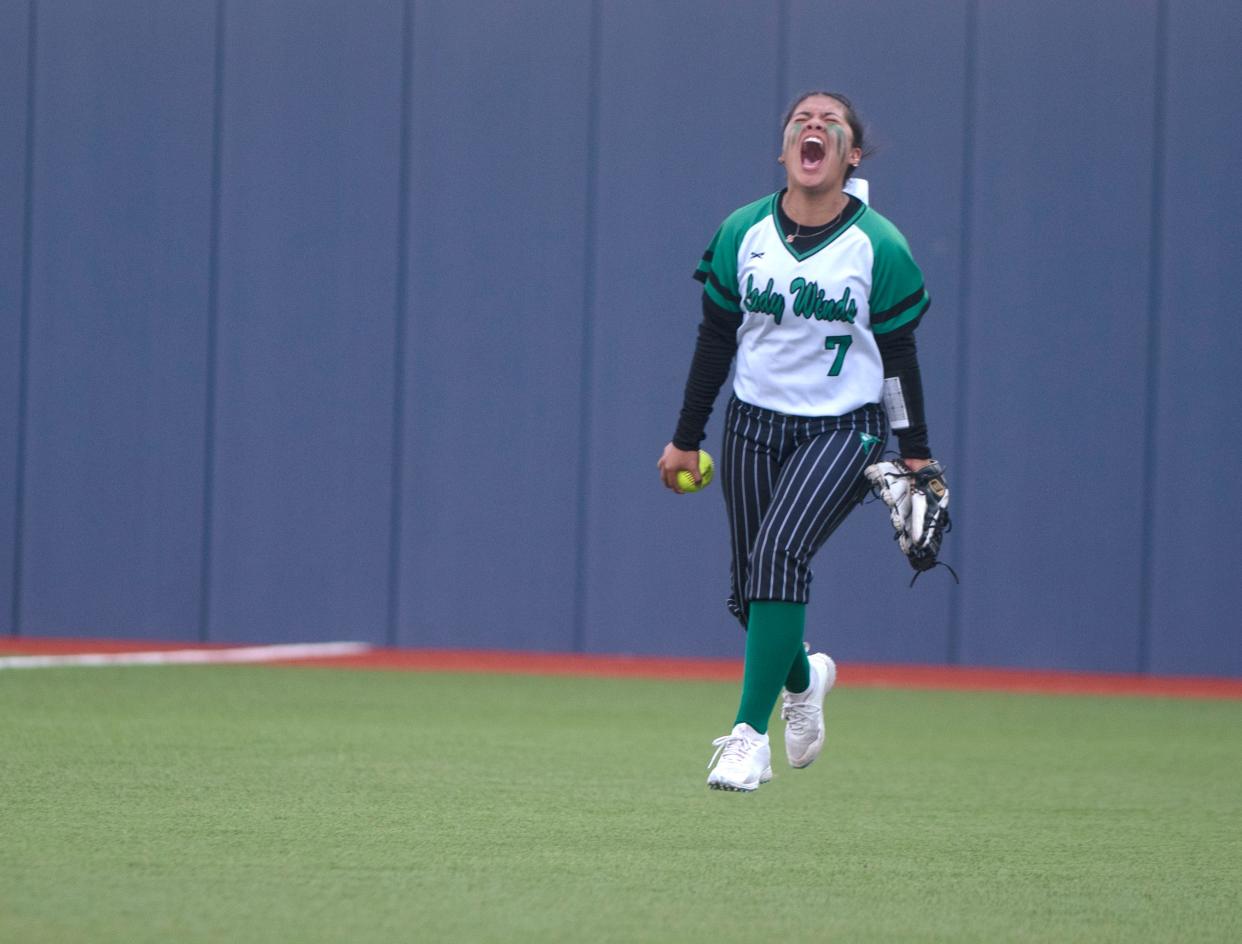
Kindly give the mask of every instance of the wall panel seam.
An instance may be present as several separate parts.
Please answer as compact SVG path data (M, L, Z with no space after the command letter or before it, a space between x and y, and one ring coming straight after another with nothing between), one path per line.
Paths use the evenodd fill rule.
M212 560L217 391L221 217L222 211L222 155L224 78L226 30L226 0L217 0L215 23L215 43L213 65L212 143L210 193L210 214L208 244L208 277L204 409L203 491L201 516L200 587L198 638L205 643L210 637L210 606L213 573Z
M393 395L391 451L389 571L386 640L388 646L396 646L398 638L401 580L401 555L405 445L404 438L404 401L406 394L405 357L407 339L406 312L408 301L408 255L410 220L411 97L413 46L414 0L405 0L403 11L401 50L400 126L398 152L398 211L397 262L394 311Z
M586 84L586 106L587 114L583 262L582 331L579 384L579 407L577 497L575 528L575 582L571 613L571 636L573 652L583 651L586 641L588 548L590 532L590 463L593 410L595 401L591 391L594 380L593 364L596 262L595 255L597 246L596 215L600 125L601 51L601 0L592 0L589 14L588 57L588 80Z
M1159 374L1161 363L1160 336L1163 281L1163 204L1165 192L1169 33L1168 0L1157 0L1153 72L1153 142L1149 246L1149 271L1144 404L1142 482L1140 507L1150 511L1140 516L1140 578L1136 672L1150 672L1154 563L1154 516L1150 510L1155 508L1156 431L1159 403Z
M35 132L36 102L37 0L30 0L28 7L26 123L24 134L24 171L22 255L18 344L18 378L14 481L13 575L11 588L10 633L18 637L22 632L22 598L27 431L28 427L29 356L33 256Z
M965 481L970 386L969 381L969 357L971 293L970 255L973 236L974 189L979 38L979 0L965 0L965 21L963 85L963 139L959 234L958 287L959 305L956 337L957 365L952 453L959 463L954 475L959 481ZM948 628L946 643L946 663L955 665L961 661L963 608L960 593L956 589L950 592ZM962 540L958 544L959 560L966 560L969 541L968 529L961 529Z
M775 107L773 113L773 121L780 119L787 104L787 98L802 91L801 89L795 91L790 89L789 41L788 37L791 21L790 0L778 0L777 9L777 18L775 60L777 64L774 84L775 92ZM774 190L782 190L786 185L784 168L778 163L772 171ZM785 129L781 128L777 134L783 135Z

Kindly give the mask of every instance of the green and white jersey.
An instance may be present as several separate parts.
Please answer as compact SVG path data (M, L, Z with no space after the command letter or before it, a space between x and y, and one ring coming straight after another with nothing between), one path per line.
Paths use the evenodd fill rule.
M695 271L710 298L724 310L742 313L733 392L745 403L796 416L840 416L871 403L881 403L884 377L876 335L892 331L920 317L931 302L905 239L893 224L867 205L852 198L844 221L809 251L799 253L788 243L778 215L779 192L738 209L723 222Z

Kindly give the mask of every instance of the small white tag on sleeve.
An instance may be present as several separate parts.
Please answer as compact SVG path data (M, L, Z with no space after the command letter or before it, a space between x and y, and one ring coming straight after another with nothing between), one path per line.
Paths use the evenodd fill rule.
M901 381L899 377L886 377L883 383L883 404L888 417L891 429L898 430L909 428L910 424L904 399Z

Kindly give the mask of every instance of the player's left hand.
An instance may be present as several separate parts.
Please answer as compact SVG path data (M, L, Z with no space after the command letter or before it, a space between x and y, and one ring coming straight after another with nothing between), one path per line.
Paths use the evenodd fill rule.
M888 506L892 525L901 550L916 573L915 577L938 564L938 556L943 536L951 527L948 512L949 493L942 466L933 459L903 459L897 462L883 461L867 467L865 474L875 493ZM944 564L956 578L956 574L949 565Z

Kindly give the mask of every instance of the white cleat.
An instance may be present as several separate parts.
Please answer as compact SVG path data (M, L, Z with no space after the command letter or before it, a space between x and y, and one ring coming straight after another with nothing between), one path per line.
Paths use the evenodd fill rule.
M713 744L717 749L708 766L711 771L707 781L709 788L732 791L750 792L772 779L770 760L771 755L768 734L758 734L748 723L738 723L732 730L731 734L714 740Z
M785 736L786 756L792 768L806 768L817 758L823 747L825 736L823 702L826 695L832 688L836 679L836 666L834 661L824 653L816 653L809 656L811 681L805 692L796 693L784 692L780 717L786 721Z

